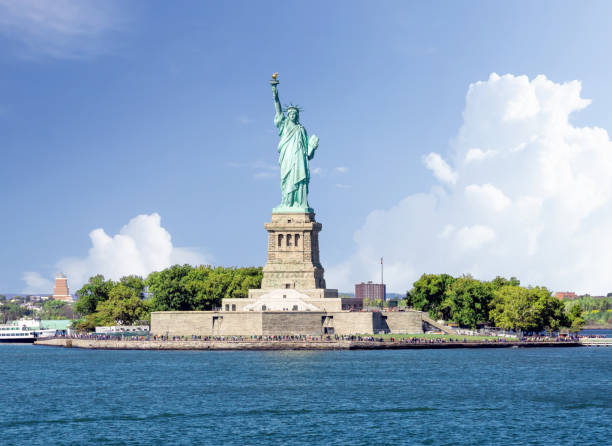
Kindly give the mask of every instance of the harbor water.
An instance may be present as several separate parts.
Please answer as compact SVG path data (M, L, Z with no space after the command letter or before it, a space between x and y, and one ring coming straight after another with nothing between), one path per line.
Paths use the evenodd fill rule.
M141 445L193 445L475 445L546 445L609 444L612 437L612 348L559 348L363 351L268 352L144 351L105 351L45 347L29 345L1 345L0 351L3 367L0 443L4 445Z

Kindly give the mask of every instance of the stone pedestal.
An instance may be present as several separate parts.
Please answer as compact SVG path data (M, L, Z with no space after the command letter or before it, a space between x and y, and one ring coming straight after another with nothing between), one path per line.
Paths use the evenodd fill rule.
M255 294L262 294L265 290L280 289L295 289L314 298L337 297L337 290L327 290L324 275L324 268L320 265L318 235L323 226L315 220L315 213L272 213L271 222L264 224L268 234L268 255L267 262L263 270L263 277L261 290L250 290L249 297L256 298Z

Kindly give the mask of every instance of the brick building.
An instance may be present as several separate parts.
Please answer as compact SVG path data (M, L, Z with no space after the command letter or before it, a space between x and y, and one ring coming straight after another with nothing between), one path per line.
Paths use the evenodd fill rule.
M555 297L556 297L560 300L566 299L571 300L575 299L578 297L575 292L571 292L567 291L568 292L557 292L555 293Z
M65 275L60 273L56 276L54 289L53 290L53 299L58 300L69 302L73 301L72 297L69 292L67 284L67 279Z
M366 283L355 284L355 298L367 299L371 300L378 299L385 300L386 296L386 285L373 283L370 281Z

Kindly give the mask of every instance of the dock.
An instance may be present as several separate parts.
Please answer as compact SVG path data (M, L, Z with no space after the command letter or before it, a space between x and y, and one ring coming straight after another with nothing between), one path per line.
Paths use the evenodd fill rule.
M584 338L580 338L580 343L585 346L608 347L612 347L612 338L590 338L582 337Z

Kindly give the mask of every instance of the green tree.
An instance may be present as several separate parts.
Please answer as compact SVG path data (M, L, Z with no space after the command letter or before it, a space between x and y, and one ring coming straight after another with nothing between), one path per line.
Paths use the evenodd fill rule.
M528 288L506 285L494 292L494 297L491 305L490 318L494 321L496 326L505 329L511 329L518 332L540 332L545 330L556 331L563 326L567 326L568 322L562 303L552 295L550 291L544 287L532 287Z
M381 298L374 299L364 298L363 302L363 306L364 308L369 307L371 308L376 307L381 308L385 305L384 304Z
M111 280L105 280L104 275L97 275L90 278L88 282L83 287L76 292L78 299L75 305L75 309L78 314L85 316L95 312L99 302L107 300L109 295L110 290L114 287L115 283Z
M485 323L489 321L489 304L492 299L492 285L488 282L482 282L475 279L468 275L455 279L446 291L444 295L444 299L440 305L440 310L444 315L448 315L450 319L460 325L475 328L480 323Z
M104 325L98 313L94 312L78 320L74 320L71 325L72 328L78 331L94 331L96 326L102 326Z
M232 268L217 267L210 270L205 283L204 290L206 308L219 307L223 298L244 298L248 297L248 290L252 288L259 288L261 285L262 273L262 269L250 267L246 268Z
M175 265L159 272L151 273L146 282L153 296L151 304L152 311L158 311L177 310L181 311L198 310L209 310L220 306L222 298L243 298L248 296L248 289L261 287L262 269L253 267L243 268L231 268L204 266L192 267L188 265Z
M234 271L230 268L217 267L210 270L203 287L199 294L200 299L196 303L197 307L212 308L212 306L220 306L222 298L231 296L230 293Z
M452 286L456 279L447 274L424 274L413 284L413 288L407 293L406 298L408 305L417 310L429 312L433 318L443 318L447 319L451 316L441 308L442 301L444 300L446 291Z
M134 275L125 276L120 278L119 283L135 291L137 296L142 296L145 288L145 281L142 277Z
M2 318L2 323L17 320L23 317L32 316L32 311L24 307L21 307L18 303L9 303L0 305L0 311Z
M141 299L137 290L122 283L118 283L112 288L109 294L109 299L99 302L95 314L98 322L104 325L130 325L138 321L144 320L148 318L148 309L146 304Z
M497 327L517 332L529 331L533 331L537 325L535 311L531 297L527 289L519 286L515 286L505 285L494 292L494 297L491 303L490 317Z
M223 297L242 298L248 298L248 289L255 289L260 288L263 275L262 267L244 267L242 268L231 268L231 281L226 291L226 295Z
M190 270L180 282L184 288L186 293L191 297L189 305L191 309L203 311L212 309L214 306L214 299L209 298L206 289L209 278L212 268L209 266L200 265Z
M149 288L149 292L154 293L151 304L153 311L167 311L171 310L184 311L188 311L194 309L194 303L192 298L193 292L186 289L183 279L194 269L189 265L174 265L158 272L151 273L146 280L146 283Z
M151 273L145 281L139 276L124 276L117 282L106 280L100 275L93 277L78 293L77 309L83 317L72 325L77 329L91 330L98 325L130 324L140 320L150 319L150 311L161 311L176 310L180 311L203 310L210 310L221 305L221 299L228 297L240 298L247 297L249 289L261 287L262 269L253 267L243 268L231 268L204 266L192 267L188 265L174 265L161 271ZM153 296L150 301L142 301L141 297L146 285Z
M584 326L586 322L583 316L583 311L578 303L574 303L571 307L568 313L568 319L570 324L569 329L570 332L575 333L579 332Z
M498 276L490 282L494 290L498 290L504 286L520 286L520 279L519 281L516 277L512 277L509 279L507 279L501 276Z
M67 302L51 299L44 302L38 315L39 319L74 319L74 311L71 305Z
M563 303L558 299L552 295L551 291L544 287L531 287L528 289L537 316L536 325L534 331L539 332L545 330L554 332L564 326L568 326L569 322L565 313Z
M571 308L574 304L578 304L582 311L582 318L584 319L586 326L603 327L612 327L612 298L608 297L604 298L594 298L590 296L583 296L574 300L565 299L563 302L566 308L566 312L570 312Z

